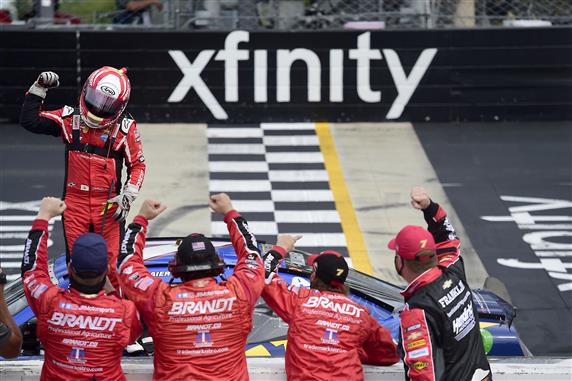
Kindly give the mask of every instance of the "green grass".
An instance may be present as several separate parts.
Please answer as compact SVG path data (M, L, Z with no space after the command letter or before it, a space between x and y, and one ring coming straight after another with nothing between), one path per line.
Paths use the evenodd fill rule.
M115 0L60 0L60 11L71 14L80 18L83 24L87 24L94 23L94 12L103 13L112 12L116 10L116 5ZM110 23L110 18L105 19L99 19L97 23Z

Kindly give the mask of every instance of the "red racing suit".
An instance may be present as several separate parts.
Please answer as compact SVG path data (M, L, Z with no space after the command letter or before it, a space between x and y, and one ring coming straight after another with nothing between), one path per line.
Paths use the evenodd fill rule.
M114 286L118 287L116 271L119 247L124 231L124 224L114 220L112 216L118 206L116 204L108 211L102 233L103 217L107 199L115 196L121 192L121 174L124 160L127 168L128 178L125 184L130 184L139 189L142 184L146 167L139 134L134 120L126 117L120 118L114 129L92 129L83 125L77 110L68 106L52 111L41 111L42 98L32 94L26 94L22 109L20 121L25 129L34 133L61 137L66 147L65 162L64 198L67 208L63 215L63 221L67 258L69 263L69 254L76 238L83 233L91 231L102 235L108 244L109 266L108 274Z
M215 278L201 278L174 285L169 284L158 278L154 278L144 265L142 254L146 242L147 220L138 215L128 227L122 246L119 261L119 276L122 289L129 299L134 301L148 327L154 342L154 380L168 381L205 380L249 380L245 351L247 337L252 328L253 308L264 287L264 268L256 239L249 230L246 220L234 210L226 214L224 219L227 224L233 246L237 255L237 260L233 275L228 280L217 284Z
M417 381L470 381L493 380L481 337L477 309L467 282L463 262L459 250L460 243L452 226L449 222L445 210L432 201L429 206L423 211L425 219L437 245L438 266L426 271L411 282L402 293L406 301L405 310L401 312L400 339L400 353L405 366L406 380Z
M83 294L72 288L65 290L54 285L48 272L47 254L48 224L46 220L36 219L27 238L22 265L22 273L25 295L37 319L37 334L45 350L44 362L40 380L84 381L103 380L115 381L126 380L121 367L121 359L124 347L135 341L142 331L138 313L133 302L120 299L112 295L107 295L102 291L96 295Z
M288 381L303 380L364 380L362 363L374 365L391 365L399 360L395 344L388 330L382 327L369 313L366 308L356 303L343 294L306 288L291 286L276 274L261 295L269 307L289 325L285 365ZM284 252L278 248L279 253L284 257Z

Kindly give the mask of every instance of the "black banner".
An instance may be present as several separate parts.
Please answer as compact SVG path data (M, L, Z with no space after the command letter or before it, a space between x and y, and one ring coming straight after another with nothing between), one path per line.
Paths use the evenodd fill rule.
M287 33L234 31L229 33L202 32L54 32L36 31L0 32L0 120L17 120L23 94L42 70L52 70L60 74L62 86L49 92L46 105L74 104L83 82L90 72L103 65L127 67L132 86L132 96L129 108L139 122L218 122L241 123L267 121L393 121L572 120L572 28L567 28L412 31L356 31Z

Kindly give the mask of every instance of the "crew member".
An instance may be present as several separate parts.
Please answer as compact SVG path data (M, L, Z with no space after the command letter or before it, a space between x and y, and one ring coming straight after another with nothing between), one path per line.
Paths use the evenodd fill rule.
M388 330L382 327L369 313L367 309L348 298L349 290L345 283L349 270L347 263L340 253L329 250L310 257L309 262L313 269L310 279L311 283L310 289L291 286L276 274L280 262L287 252L280 247L294 247L294 242L301 237L279 236L278 243L264 258L267 284L262 294L264 300L289 326L285 365L288 380L364 380L362 363L373 365L392 365L399 360L395 344Z
M124 227L123 222L142 185L145 169L142 147L136 124L130 115L124 112L130 96L130 83L125 71L106 66L94 71L85 82L79 100L79 106L73 107L66 106L53 111L41 111L48 89L59 86L59 76L52 72L42 72L26 94L22 109L20 122L25 129L34 133L61 137L66 147L65 162L64 198L68 206L62 218L68 263L71 247L78 236L89 231L103 235L108 245L109 261L109 278L117 288L116 263ZM127 168L128 177L123 187L121 177L124 160Z
M419 381L471 381L492 380L491 370L485 354L481 336L476 306L473 300L471 290L467 283L463 261L459 251L459 240L443 208L431 200L426 191L421 187L414 187L411 192L411 203L414 208L422 210L428 226L428 230L418 226L406 226L389 243L388 247L396 252L395 259L396 272L410 284L402 293L406 301L405 310L401 312L400 343L400 352L405 368L406 380Z
M149 329L155 345L153 380L166 381L200 379L205 380L249 380L245 352L247 337L251 330L254 306L264 286L264 270L259 247L255 237L250 231L246 221L233 207L230 198L225 194L212 195L209 201L210 208L224 217L237 258L233 274L227 281L217 282L216 278L223 273L225 265L218 255L211 241L202 235L191 234L180 241L174 259L169 265L169 270L174 278L180 278L182 283L167 283L153 276L145 267L142 255L145 246L148 222L161 213L166 208L159 201L145 200L138 215L128 227L122 246L119 261L119 276L123 292L135 303Z
M66 290L55 286L50 278L47 259L48 221L64 212L66 205L63 201L56 198L46 197L42 201L38 215L32 226L27 239L22 264L22 273L25 295L37 319L37 334L45 350L44 362L40 380L84 381L103 380L126 380L121 367L121 359L124 347L135 341L142 331L138 313L133 302L121 299L111 294L107 295L104 290L108 266L107 245L100 235L93 233L86 233L77 237L71 251L71 260L68 266L70 288Z

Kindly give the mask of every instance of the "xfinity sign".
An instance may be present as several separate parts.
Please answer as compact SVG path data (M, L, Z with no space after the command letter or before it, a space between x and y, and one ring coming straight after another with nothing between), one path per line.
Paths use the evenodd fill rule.
M392 49L377 49L371 47L369 31L357 36L355 47L346 51L342 49L330 49L327 69L329 74L328 83L322 84L322 72L324 63L315 51L306 48L284 49L276 49L276 89L275 100L279 103L289 103L291 99L290 75L293 64L298 61L303 62L307 70L307 102L322 102L322 88L327 88L328 100L331 104L344 102L344 65L348 60L355 61L355 73L356 93L359 99L366 103L380 103L383 96L382 92L373 88L370 79L370 70L382 64L388 69L396 88L397 96L391 102L391 106L386 115L386 119L396 119L400 117L436 54L437 48L430 48L421 50L409 74L405 72L398 54ZM239 65L248 65L252 67L253 79L253 99L243 100L258 103L268 103L268 61L269 51L265 49L249 50L246 46L239 50L239 44L250 43L250 33L246 31L233 31L225 37L224 49L218 51L209 49L200 51L192 62L181 50L169 50L169 55L184 75L168 98L168 102L175 103L182 102L192 88L204 104L217 120L228 120L228 115L221 103L221 99L216 98L201 76L203 71L211 61L224 61L224 103L239 103Z

